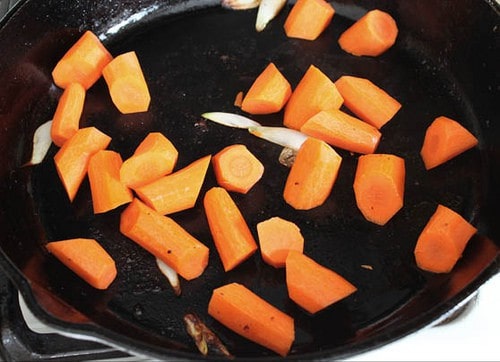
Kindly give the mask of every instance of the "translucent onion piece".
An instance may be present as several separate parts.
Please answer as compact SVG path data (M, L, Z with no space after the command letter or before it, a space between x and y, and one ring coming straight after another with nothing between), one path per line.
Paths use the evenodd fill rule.
M237 128L247 129L251 127L257 127L261 126L259 123L247 117L240 115L231 113L221 112L209 112L202 114L202 117L222 125Z
M34 134L33 139L33 148L32 153L31 160L26 163L25 166L30 166L38 164L42 162L50 147L52 143L51 132L52 120L51 120L44 123L38 127Z
M207 356L210 350L216 354L231 358L233 357L228 351L227 349L217 336L205 325L199 317L194 314L186 314L183 319L185 324L187 333L192 337L198 349L202 355Z
M234 10L243 10L252 9L258 7L261 1L262 0L221 0L221 5L226 8Z
M269 22L277 16L284 6L287 0L261 0L258 10L255 27L258 32L263 31Z
M248 129L250 133L258 137L282 146L289 148L293 150L298 151L301 146L308 136L299 131L283 127L272 127L261 126L257 127L251 127Z
M162 273L168 280L172 287L174 291L175 295L179 296L181 293L181 288L178 275L176 271L174 270L160 259L156 258L156 262L158 266L158 267Z
M297 152L297 151L287 147L284 147L280 154L279 159L280 164L290 168L293 164L295 160Z

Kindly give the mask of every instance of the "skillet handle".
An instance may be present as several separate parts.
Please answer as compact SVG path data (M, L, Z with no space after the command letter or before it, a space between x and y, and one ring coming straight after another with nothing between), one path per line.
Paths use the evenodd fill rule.
M0 19L1 19L6 15L8 11L16 5L19 1L20 0L0 0Z

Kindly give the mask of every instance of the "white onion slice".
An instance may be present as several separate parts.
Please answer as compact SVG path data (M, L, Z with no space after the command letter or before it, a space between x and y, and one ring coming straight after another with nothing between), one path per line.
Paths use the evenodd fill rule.
M175 295L179 296L181 293L181 288L178 275L177 272L161 260L158 258L156 258L156 262L158 267L162 273L168 280L172 287L174 291Z
M237 128L247 129L251 127L257 127L261 126L259 123L247 117L240 115L232 113L220 112L209 112L202 114L202 117L222 125Z
M258 137L269 141L282 146L289 148L293 150L298 151L301 146L308 136L303 133L299 131L283 127L274 127L261 126L257 127L251 127L248 129L250 133Z
M37 128L34 134L33 139L33 148L32 153L31 160L26 163L25 166L29 166L36 165L42 162L50 147L52 143L51 132L52 120L51 120L44 123Z
M261 0L258 10L255 27L258 32L263 31L269 22L277 16L284 6L287 0Z
M221 0L221 5L226 8L234 10L243 10L252 9L258 7L261 1L262 0Z

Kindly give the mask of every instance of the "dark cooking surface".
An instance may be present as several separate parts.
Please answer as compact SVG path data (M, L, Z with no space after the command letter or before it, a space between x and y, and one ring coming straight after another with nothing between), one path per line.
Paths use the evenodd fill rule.
M7 57L22 59L6 67L7 61L1 63L2 82L9 82L0 97L0 114L4 115L5 134L22 136L2 136L1 153L10 156L0 169L4 182L0 187L2 210L3 250L30 280L41 304L58 317L83 324L79 328L96 335L96 329L86 320L105 328L97 333L161 354L173 350L193 352L195 347L183 328L182 317L186 312L197 312L237 356L274 356L269 352L231 333L205 314L212 289L228 282L239 281L296 319L296 339L291 354L329 350L333 353L352 353L350 349L360 343L364 349L379 341L392 339L389 333L404 334L430 320L431 316L450 307L459 291L463 299L489 275L478 276L483 269L498 270L498 247L483 235L498 236L489 222L498 212L490 213L488 200L498 200L498 191L490 191L489 182L499 175L490 175L490 166L496 162L489 147L494 132L483 132L486 121L494 121L485 109L470 107L495 98L493 94L477 100L470 97L476 83L460 83L452 72L459 72L461 80L489 81L490 63L485 63L482 73L470 74L478 50L485 51L478 38L458 28L455 41L445 44L447 34L433 33L433 14L427 13L431 30L423 35L446 47L442 58L434 57L439 50L423 47L422 38L407 35L415 27L403 2L399 7L386 4L391 13L401 15L401 35L396 46L380 58L356 58L341 52L334 40L351 23L341 12L357 9L340 5L330 28L314 43L285 38L282 28L286 10L261 35L254 31L255 12L231 12L199 1L200 10L190 11L178 6L107 36L105 43L114 56L129 50L136 50L153 96L149 113L122 116L112 105L104 81L99 81L87 94L82 126L94 125L114 138L110 146L126 159L149 131L160 131L170 138L179 151L178 168L233 143L244 143L266 166L264 178L246 195L232 195L254 231L256 223L275 215L297 222L306 240L305 253L340 273L358 287L358 293L313 317L304 313L287 298L283 272L264 264L258 254L231 272L224 273L211 238L200 201L193 210L174 214L174 219L211 248L210 265L199 279L182 283L182 297L176 297L155 264L152 256L118 233L119 211L93 216L88 182L84 183L73 204L69 203L51 162L57 148L52 147L44 163L34 168L19 168L30 156L32 135L37 126L51 118L61 91L51 85L50 72L55 63L85 28L106 31L105 20L99 24L93 17L106 12L103 4L84 12L83 20L57 15L53 26L44 22L44 14L57 5L55 0L46 7L38 2L27 2L25 11L35 15L20 36L27 39L23 44L11 43L0 33L0 43L14 45ZM384 128L378 152L394 153L405 158L407 171L405 206L384 228L366 222L356 208L351 187L357 156L338 150L345 159L332 194L324 206L307 212L293 211L280 197L288 170L277 162L281 148L253 137L245 131L225 128L201 119L200 114L207 111L238 111L232 104L237 91L245 90L271 60L295 86L309 65L314 64L334 80L345 73L369 78L403 103L401 111ZM456 270L451 275L433 276L417 270L412 252L419 233L438 203L446 204L479 226L479 235L473 238ZM72 237L96 237L115 259L120 274L107 292L95 291L42 250L45 242ZM480 138L481 146L430 172L425 171L419 153L426 126L439 114L457 118ZM281 114L254 118L268 125L280 125ZM452 21L477 25L480 14L473 18L456 14ZM52 294L78 310L54 308ZM210 169L201 194L216 183ZM467 64L448 62L448 55L465 58ZM6 26L14 27L22 20L14 16ZM86 25L76 29L70 27L82 21ZM480 12L491 11L484 3ZM110 12L120 13L120 7L113 7ZM392 317L383 319L400 308Z

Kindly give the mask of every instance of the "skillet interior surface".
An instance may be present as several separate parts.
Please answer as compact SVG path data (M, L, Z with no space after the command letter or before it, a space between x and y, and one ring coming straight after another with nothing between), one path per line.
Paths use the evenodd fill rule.
M139 352L154 355L198 356L191 338L186 333L181 317L190 311L199 315L237 357L274 357L272 353L232 333L206 315L207 304L213 289L231 281L241 282L295 319L296 335L291 357L348 355L383 343L419 328L466 297L498 269L498 193L493 182L498 181L500 128L492 123L498 115L498 79L494 77L498 58L498 16L488 4L467 1L439 4L427 0L411 5L406 2L334 2L337 12L330 27L314 42L286 38L282 28L289 6L261 33L254 32L255 11L230 11L221 8L216 1L116 2L98 5L83 1L70 10L60 1L24 1L1 26L0 35L2 88L0 92L1 140L0 190L3 267L10 272L31 306L44 319L69 331L78 331ZM33 167L20 167L29 159L34 129L52 117L61 90L53 86L50 73L59 58L86 28L99 34L113 55L136 50L150 88L152 102L149 112L122 116L112 103L102 79L88 91L81 126L93 125L114 138L109 146L127 159L147 133L158 130L167 136L179 150L178 169L207 154L214 154L229 144L244 143L266 166L264 177L247 195L231 194L254 232L257 223L275 215L296 222L305 237L305 253L349 279L359 290L353 295L313 317L300 309L287 296L284 271L265 265L258 253L233 271L224 273L210 234L200 198L194 209L172 215L174 219L211 249L209 265L202 276L192 281L182 281L182 296L177 298L157 268L153 257L118 232L120 209L101 215L93 215L89 184L85 181L73 203L69 202L51 160L58 149L53 145L43 163ZM383 136L377 153L394 153L405 159L407 172L404 208L383 228L367 222L356 208L352 185L358 155L339 150L343 162L334 190L324 206L300 213L287 206L281 196L288 169L277 162L281 148L249 135L246 131L227 128L202 119L201 114L208 111L240 112L232 103L237 92L246 90L270 61L274 62L294 87L312 63L334 80L345 73L370 79L404 104L398 115L382 129ZM413 250L417 237L438 203L451 207L479 228L452 274L433 275L422 272L414 265ZM44 251L46 242L75 237L95 237L116 260L119 276L107 291L95 291ZM335 41L360 13L375 6L388 11L395 16L401 29L396 46L379 58L355 57L342 52ZM480 146L431 171L425 171L419 153L426 127L440 114L457 119L480 139ZM267 125L280 126L283 113L253 118ZM217 183L210 169L200 195Z

